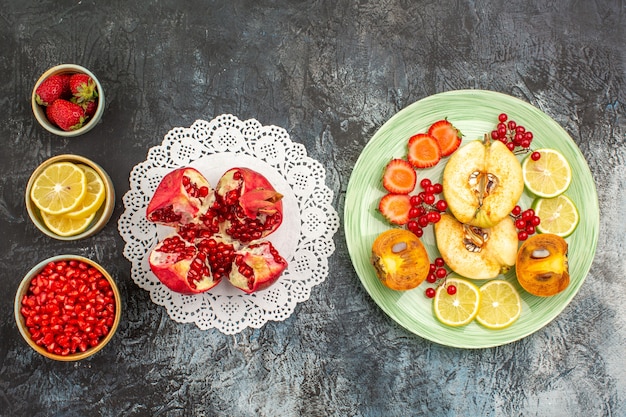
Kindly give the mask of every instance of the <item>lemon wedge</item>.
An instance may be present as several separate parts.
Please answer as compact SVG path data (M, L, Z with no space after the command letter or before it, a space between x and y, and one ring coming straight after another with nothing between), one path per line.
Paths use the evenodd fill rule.
M437 288L433 303L434 313L437 319L442 323L454 327L463 326L471 322L477 315L480 302L480 291L478 287L469 281L464 279L448 277L445 283ZM456 288L456 292L452 295L448 293L448 287L453 286Z
M84 171L74 163L66 162L56 162L45 168L35 179L32 186L30 196L33 202L42 212L47 214L58 215L72 211L81 203L87 192L87 179Z
M555 197L565 192L568 188L572 180L572 171L570 166L565 157L559 152L553 149L546 148L534 151L540 153L540 158L535 162L530 155L523 160L522 165L522 172L525 185L530 192L539 197L548 198Z
M97 211L101 206L105 199L106 195L105 185L99 174L92 168L86 165L78 164L78 165L84 172L86 176L87 186L87 191L81 203L73 210L67 213L66 216L75 219L84 218Z
M551 198L539 198L534 201L532 205L536 215L540 218L540 223L537 227L537 231L541 233L551 233L563 237L571 235L578 225L580 218L577 208L571 199L564 194Z
M90 225L95 217L96 213L95 212L83 218L72 218L64 214L58 215L54 215L48 214L42 211L41 214L43 221L50 231L62 237L74 236L86 230Z
M488 282L480 287L480 303L476 321L482 325L490 329L502 329L507 327L514 323L519 317L522 310L521 299L517 291L513 285L507 281L496 279Z

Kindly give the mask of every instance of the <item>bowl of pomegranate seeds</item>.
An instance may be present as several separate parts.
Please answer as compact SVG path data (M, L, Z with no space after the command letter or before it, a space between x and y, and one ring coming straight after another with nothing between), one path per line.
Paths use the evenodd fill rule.
M72 137L81 135L91 130L99 121L104 111L105 99L101 84L92 72L81 66L73 64L63 64L51 68L42 74L33 88L31 100L32 109L36 119L45 129L54 134L66 137Z
M89 357L104 348L114 335L120 321L121 313L120 294L115 282L108 272L97 263L87 258L74 255L59 255L40 262L27 273L17 290L14 310L18 328L25 340L35 351L48 358L60 361L76 361Z
M111 179L104 169L92 160L78 155L64 154L52 157L41 163L33 172L26 186L25 203L29 218L41 232L54 239L67 241L87 238L97 233L106 226L114 210L115 202L115 190Z

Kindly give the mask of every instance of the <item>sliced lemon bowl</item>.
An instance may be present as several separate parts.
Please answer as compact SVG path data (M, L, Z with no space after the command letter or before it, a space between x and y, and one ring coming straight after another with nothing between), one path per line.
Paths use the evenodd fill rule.
M29 180L26 188L25 199L27 211L31 220L37 228L47 236L60 240L78 240L92 236L104 228L112 215L115 203L115 194L112 182L108 174L96 163L87 158L77 155L66 154L53 157L40 164L34 171Z

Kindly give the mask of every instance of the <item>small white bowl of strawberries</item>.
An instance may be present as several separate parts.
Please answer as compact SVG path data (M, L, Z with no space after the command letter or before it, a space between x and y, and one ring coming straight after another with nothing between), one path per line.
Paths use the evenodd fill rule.
M33 88L31 100L32 109L36 119L48 131L59 136L70 137L81 135L92 129L99 121L104 111L105 98L101 84L92 72L81 66L73 64L63 64L51 68L42 74Z

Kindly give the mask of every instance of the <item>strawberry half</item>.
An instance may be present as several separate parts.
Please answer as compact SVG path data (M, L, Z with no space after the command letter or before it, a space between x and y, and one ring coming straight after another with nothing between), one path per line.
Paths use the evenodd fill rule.
M439 142L442 158L451 155L461 144L463 135L455 126L446 119L433 123L429 129L428 134L434 137Z
M416 168L428 168L436 165L440 160L442 156L440 145L434 137L428 134L420 133L411 137L408 142L408 161Z
M382 183L384 188L391 193L400 194L408 194L415 188L417 177L417 175L412 165L407 161L403 159L392 159L387 165L384 171Z
M406 194L397 194L389 193L382 197L379 203L379 210L384 217L390 222L397 225L405 225L409 220L409 211L411 208L410 197Z

